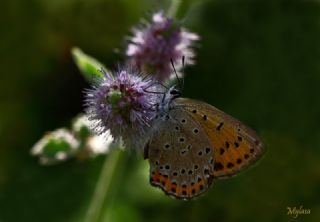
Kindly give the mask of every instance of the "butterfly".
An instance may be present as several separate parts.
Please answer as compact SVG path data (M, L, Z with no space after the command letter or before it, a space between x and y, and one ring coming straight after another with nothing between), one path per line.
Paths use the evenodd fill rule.
M166 194L179 199L189 200L204 193L212 184L215 179L223 178L227 178L237 174L256 162L264 154L264 149L261 141L255 132L243 124L239 121L213 106L200 101L187 98L182 98L180 91L173 86L165 94L158 109L158 115L156 116L147 141L144 147L144 158L149 159L150 169L150 181L151 185L161 188Z

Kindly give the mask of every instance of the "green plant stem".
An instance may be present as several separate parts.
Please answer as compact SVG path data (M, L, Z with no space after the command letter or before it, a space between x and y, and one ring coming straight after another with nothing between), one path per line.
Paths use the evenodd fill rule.
M170 7L168 8L167 15L170 17L174 18L176 15L180 5L182 2L182 0L172 0L171 3Z
M98 181L91 201L88 208L85 218L84 222L97 222L101 216L103 211L103 208L106 197L110 195L111 190L114 177L116 173L118 167L122 162L125 152L119 149L113 149L111 153L107 155L104 161Z

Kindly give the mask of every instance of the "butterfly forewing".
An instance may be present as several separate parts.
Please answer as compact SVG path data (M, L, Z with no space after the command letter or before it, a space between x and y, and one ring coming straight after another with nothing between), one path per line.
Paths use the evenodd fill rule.
M247 127L239 121L210 105L202 102L184 98L179 98L174 101L174 107L187 110L192 119L198 123L205 132L211 143L211 145L214 149L213 158L214 156L214 170L213 174L214 178L222 178L231 176L236 174L258 160L263 153L263 149L261 141L253 130Z
M149 158L150 166L150 181L152 185L159 187L166 193L177 198L186 199L190 199L206 191L210 185L212 177L214 164L213 154L214 150L205 132L197 122L187 112L189 111L178 108L170 110L164 115L155 121L152 134L146 148L146 157Z

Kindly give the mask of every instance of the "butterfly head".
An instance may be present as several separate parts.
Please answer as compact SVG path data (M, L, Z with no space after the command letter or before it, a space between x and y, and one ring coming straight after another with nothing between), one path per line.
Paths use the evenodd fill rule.
M160 111L168 111L170 106L170 103L175 99L181 97L181 93L180 90L177 89L176 86L172 86L163 96L162 103L161 101Z
M168 97L172 100L176 98L181 97L181 93L180 90L176 89L176 87L174 86L170 88L167 94L168 94L167 97Z

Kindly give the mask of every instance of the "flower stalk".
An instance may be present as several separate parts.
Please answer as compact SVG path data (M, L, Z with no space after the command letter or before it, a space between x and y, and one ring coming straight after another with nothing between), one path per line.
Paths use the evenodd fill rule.
M126 152L120 149L113 149L110 154L106 156L101 170L99 178L87 211L84 222L96 222L100 220L102 215L106 206L107 211L109 207L104 205L106 197L111 196L111 193L113 193L115 188L114 185L117 175L121 174L120 172L119 174L120 166L124 161L126 156Z

